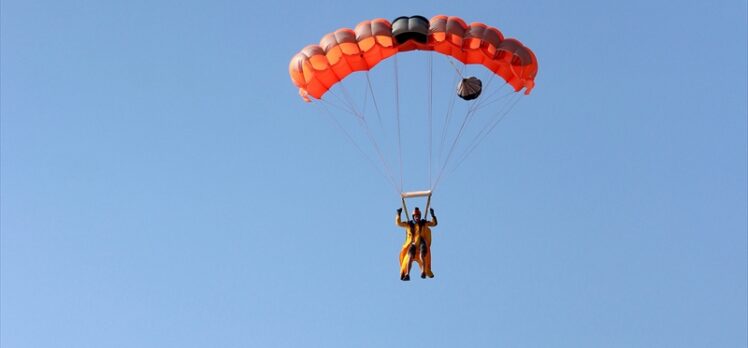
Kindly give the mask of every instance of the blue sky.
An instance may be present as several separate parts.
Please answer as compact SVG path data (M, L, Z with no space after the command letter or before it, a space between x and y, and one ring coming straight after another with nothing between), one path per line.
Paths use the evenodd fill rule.
M594 347L746 347L748 343L748 139L747 5L745 1L675 3L671 1L465 2L382 1L365 3L276 1L265 3L206 1L1 1L0 8L0 344L4 347L379 347L383 346ZM433 245L435 280L399 281L396 258L404 235L392 222L400 200L383 177L313 105L302 103L287 74L288 61L298 50L339 27L350 27L367 18L446 14L491 24L533 49L541 65L535 88L439 188L432 202L440 219Z

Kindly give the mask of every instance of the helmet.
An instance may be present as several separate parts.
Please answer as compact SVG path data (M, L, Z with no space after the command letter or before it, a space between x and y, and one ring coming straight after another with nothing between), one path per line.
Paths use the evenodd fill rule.
M418 207L417 207L413 210L412 214L413 216L417 216L420 217L421 215L421 213Z

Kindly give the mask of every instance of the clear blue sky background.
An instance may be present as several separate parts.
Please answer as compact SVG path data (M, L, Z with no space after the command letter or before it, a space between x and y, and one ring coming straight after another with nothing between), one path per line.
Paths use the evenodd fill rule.
M748 347L747 134L747 6L745 1L452 1L297 2L282 0L261 3L213 1L1 1L0 6L0 160L0 346L11 347L740 347ZM433 201L441 223L434 231L434 279L400 282L395 259L404 235L391 221L399 201L380 174L348 144L335 127L299 99L286 71L291 56L329 31L371 18L418 14L428 17L442 13L495 25L532 48L541 62L536 88L444 184Z

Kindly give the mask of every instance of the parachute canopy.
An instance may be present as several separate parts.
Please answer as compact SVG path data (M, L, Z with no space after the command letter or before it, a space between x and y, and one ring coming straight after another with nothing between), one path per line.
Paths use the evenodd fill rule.
M303 99L309 102L316 99L310 106L329 118L353 148L357 150L381 172L405 203L405 199L425 200L428 208L432 194L445 177L452 174L505 117L521 99L533 89L539 65L532 51L515 39L507 38L497 29L482 23L467 23L458 17L438 15L430 19L421 16L399 17L391 21L379 18L361 22L354 29L342 28L323 36L318 44L306 46L291 59L289 66L290 77Z
M370 70L381 61L398 53L414 50L433 51L452 57L465 64L480 64L502 78L517 91L525 88L525 94L529 94L533 87L538 68L537 60L533 52L516 39L505 38L498 29L482 23L475 22L468 25L462 19L453 16L437 15L429 20L421 16L399 17L392 22L380 18L361 22L354 29L342 28L324 36L318 45L310 45L305 47L292 58L289 65L289 72L292 81L299 89L299 93L304 100L309 101L313 98L320 99L334 85L353 72Z

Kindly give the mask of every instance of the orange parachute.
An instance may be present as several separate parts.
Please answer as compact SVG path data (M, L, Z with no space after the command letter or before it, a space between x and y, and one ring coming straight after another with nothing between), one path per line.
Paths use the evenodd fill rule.
M505 38L498 29L482 23L475 22L468 25L461 19L454 16L438 15L428 20L423 16L400 17L391 22L381 18L360 22L355 29L342 28L323 37L318 45L310 45L304 48L291 59L289 66L289 73L293 82L299 89L299 93L305 101L311 101L310 97L320 99L334 85L355 71L367 71L383 60L400 52L415 50L434 51L454 58L465 64L480 64L499 76L517 92L524 88L527 95L533 89L538 67L537 59L531 50L515 39Z
M304 101L319 100L311 104L330 118L346 139L380 170L401 197L405 208L405 199L425 199L427 207L433 192L443 179L453 173L515 106L518 101L533 90L538 69L536 55L516 39L506 38L497 28L476 22L468 24L459 17L438 15L428 19L421 16L399 17L391 21L379 18L361 22L354 29L342 28L323 36L319 43L307 46L293 56L289 64L289 75ZM391 66L394 75L385 74Z

